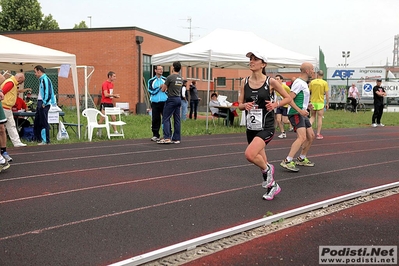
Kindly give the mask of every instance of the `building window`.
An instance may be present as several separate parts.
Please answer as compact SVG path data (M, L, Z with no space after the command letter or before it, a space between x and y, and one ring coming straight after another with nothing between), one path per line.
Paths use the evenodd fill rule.
M198 79L198 75L199 69L194 67L188 67L186 68L187 78L192 79Z
M212 67L210 70L210 77L208 77L208 68L203 68L202 70L202 74L203 80L210 80L208 79L212 80L213 75L212 71Z
M143 76L145 80L145 83L152 77L154 73L152 72L151 65L151 56L147 55L143 55Z
M216 83L218 87L225 87L226 85L226 78L224 77L217 77L216 79Z

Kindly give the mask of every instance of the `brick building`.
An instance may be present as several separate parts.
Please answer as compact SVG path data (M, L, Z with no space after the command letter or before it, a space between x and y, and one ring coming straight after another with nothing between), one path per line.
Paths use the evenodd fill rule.
M136 27L120 27L118 28L107 28L73 29L46 31L0 32L3 35L9 37L69 53L76 54L77 66L93 66L95 70L90 78L89 89L90 93L98 96L101 92L101 84L107 77L108 71L113 71L118 75L115 84L115 93L119 93L121 97L117 102L127 102L132 113L143 113L143 106L146 101L145 89L147 81L152 75L151 59L152 55L170 50L181 46L186 43ZM223 90L225 94L229 94L230 101L235 101L238 96L237 91L242 78L249 75L249 70L212 69L211 80L217 83L212 82L212 90ZM204 99L207 86L207 69L182 68L182 76L189 80L197 80L197 86L202 92L200 96ZM59 95L70 95L71 91L60 79L58 91ZM83 86L79 86L80 95L84 95ZM170 73L166 66L164 70L165 77ZM138 57L141 51L142 58ZM99 97L94 101L98 103ZM206 105L204 100L201 105ZM83 76L79 75L79 80Z

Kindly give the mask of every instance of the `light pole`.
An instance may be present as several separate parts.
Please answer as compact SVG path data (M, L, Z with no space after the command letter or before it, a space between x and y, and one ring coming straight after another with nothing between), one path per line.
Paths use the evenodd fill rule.
M90 23L90 28L92 28L92 16L88 16Z
M345 62L344 66L346 69L347 65L347 58L350 57L350 51L344 52L346 51L342 51L342 57L345 58Z

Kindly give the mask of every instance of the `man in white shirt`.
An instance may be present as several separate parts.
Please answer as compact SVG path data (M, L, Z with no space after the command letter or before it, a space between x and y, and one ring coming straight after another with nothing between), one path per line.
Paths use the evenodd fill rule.
M357 101L360 97L359 92L357 88L354 83L353 83L351 87L349 88L348 93L348 100L351 100L352 110L352 112L356 112Z

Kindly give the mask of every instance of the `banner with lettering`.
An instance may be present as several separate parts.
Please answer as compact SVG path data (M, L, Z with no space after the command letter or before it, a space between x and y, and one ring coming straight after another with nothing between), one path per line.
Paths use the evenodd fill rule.
M385 90L387 94L387 97L399 97L399 82L385 82L383 81L381 85ZM362 84L362 91L361 93L362 97L373 97L373 88L376 84L374 80L373 82L366 82Z

